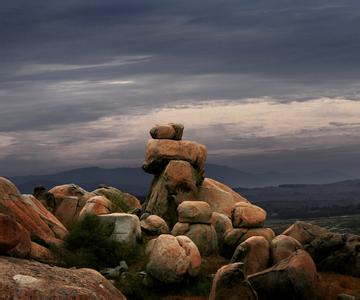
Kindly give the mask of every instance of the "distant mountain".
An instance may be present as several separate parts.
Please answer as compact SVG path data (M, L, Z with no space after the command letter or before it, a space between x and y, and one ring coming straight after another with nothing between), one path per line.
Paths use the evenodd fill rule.
M41 184L48 188L61 184L68 183L75 183L88 190L96 189L101 184L110 185L138 196L142 196L146 195L152 180L152 175L146 173L140 168L120 168L108 169L96 167L82 168L61 172L55 174L20 176L10 178L19 188L24 193L31 193L34 187ZM315 173L305 173L307 174L273 172L261 173L257 174L248 172L244 172L230 167L212 164L207 164L206 169L206 176L224 183L232 187L259 187L297 182L306 183L326 183L350 178L347 175L336 171L323 171Z
M266 209L270 217L289 218L340 215L344 215L360 213L360 179L324 184L284 184L277 186L258 188L236 188L235 190L253 203L255 203Z

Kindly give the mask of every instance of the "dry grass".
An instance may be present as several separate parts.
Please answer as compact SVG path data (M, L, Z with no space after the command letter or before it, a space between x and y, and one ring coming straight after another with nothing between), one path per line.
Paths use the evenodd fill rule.
M321 294L324 300L337 300L337 294L343 293L358 297L360 297L360 278L344 275L334 273L326 272L320 272L320 284Z

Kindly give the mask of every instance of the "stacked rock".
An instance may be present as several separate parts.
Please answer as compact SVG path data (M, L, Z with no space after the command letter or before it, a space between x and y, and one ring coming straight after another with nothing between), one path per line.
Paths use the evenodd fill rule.
M148 141L145 160L142 168L147 172L155 176L146 201L143 207L143 211L155 215L162 217L171 229L178 220L177 207L180 203L186 200L195 199L198 193L198 187L202 184L206 157L206 149L203 145L190 141L181 140L184 127L181 124L157 125L149 131L153 138Z
M266 219L266 212L261 208L257 206L250 203L244 203L240 202L235 204L232 210L231 217L233 228L226 231L224 235L224 247L225 255L232 255L237 246L251 237L256 236L261 236L265 238L268 243L276 236L272 229L268 228L263 228L263 224Z
M175 224L173 228L171 233L176 236L185 235L189 237L195 244L198 247L199 251L202 256L208 256L216 252L218 248L217 239L217 234L211 223L212 211L208 203L201 201L184 201L177 207L179 218L179 222Z

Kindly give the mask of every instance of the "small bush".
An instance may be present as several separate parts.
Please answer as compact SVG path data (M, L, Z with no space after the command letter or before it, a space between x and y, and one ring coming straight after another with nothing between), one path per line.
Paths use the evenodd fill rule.
M86 215L82 220L73 224L69 229L69 233L65 239L63 247L56 250L56 251L67 266L84 267L89 267L99 270L106 267L115 267L123 259L122 255L121 246L118 242L110 238L113 231L113 225L103 222L100 218L95 215Z

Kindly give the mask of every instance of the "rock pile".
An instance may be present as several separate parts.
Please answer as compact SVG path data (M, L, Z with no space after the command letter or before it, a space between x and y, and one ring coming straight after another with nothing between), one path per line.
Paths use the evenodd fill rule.
M204 178L207 152L205 146L192 141L182 140L183 125L178 124L171 124L167 125L158 125L151 129L150 133L153 138L148 141L143 169L149 173L154 174L154 179L147 197L146 201L143 206L143 211L162 217L166 222L170 229L178 222L178 206L185 201L203 201L208 203L212 211L222 213L230 217L235 203L248 201L235 192L230 188L214 180L208 178ZM181 128L181 134L174 135L163 132L174 132L169 128Z

